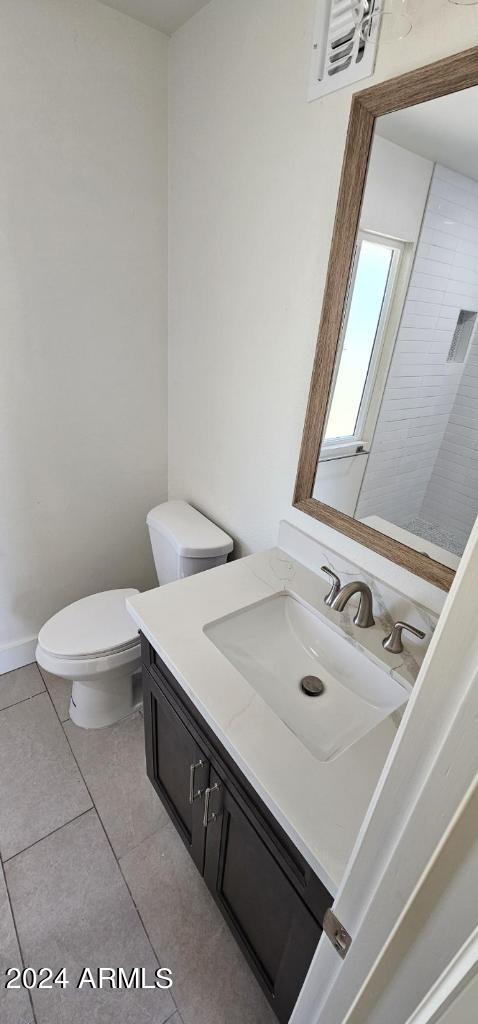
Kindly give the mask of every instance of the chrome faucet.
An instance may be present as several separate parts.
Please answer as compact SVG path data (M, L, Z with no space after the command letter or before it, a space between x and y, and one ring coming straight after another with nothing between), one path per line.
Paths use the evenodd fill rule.
M340 580L325 566L321 568L333 579L333 584L332 589L325 599L325 603L333 610L342 612L352 596L358 593L360 594L360 600L357 612L353 620L355 625L362 628L367 628L375 624L373 613L373 600L372 593L369 586L365 583L360 581L353 581L340 588Z
M357 612L353 620L355 625L359 627L366 628L374 625L375 621L373 615L373 602L371 590L367 584L360 581L354 581L343 586L330 606L332 610L342 612L352 596L358 593L360 594L360 600Z

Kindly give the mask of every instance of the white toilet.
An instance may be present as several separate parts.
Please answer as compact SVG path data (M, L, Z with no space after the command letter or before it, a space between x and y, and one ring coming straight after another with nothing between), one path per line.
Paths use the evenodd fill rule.
M40 666L51 673L73 681L69 715L74 723L85 728L98 728L109 725L131 713L137 701L133 677L140 667L140 645L136 627L126 609L126 598L139 592L131 588L104 592L86 597L66 607L46 622L39 632L36 659ZM147 519L157 576L160 586L224 563L234 544L230 537L184 501L169 501L158 506L148 513Z

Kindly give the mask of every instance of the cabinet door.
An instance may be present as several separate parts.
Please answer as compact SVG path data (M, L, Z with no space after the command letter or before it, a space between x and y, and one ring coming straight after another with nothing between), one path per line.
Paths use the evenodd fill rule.
M178 713L147 670L143 670L143 687L147 772L152 783L178 830L200 872L204 872L205 830L203 823L204 807L204 792L208 784L210 767L207 757L189 731Z
M270 847L215 772L211 770L210 785L210 792L204 876L208 887L260 981L280 1021L288 1022L323 929L310 913L285 874Z

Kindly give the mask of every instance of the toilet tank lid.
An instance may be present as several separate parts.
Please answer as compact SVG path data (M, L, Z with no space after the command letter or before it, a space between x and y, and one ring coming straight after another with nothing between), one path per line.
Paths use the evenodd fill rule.
M228 535L185 501L179 500L173 500L158 505L147 514L147 526L167 538L174 547L180 556L203 558L225 555L233 549L233 541Z

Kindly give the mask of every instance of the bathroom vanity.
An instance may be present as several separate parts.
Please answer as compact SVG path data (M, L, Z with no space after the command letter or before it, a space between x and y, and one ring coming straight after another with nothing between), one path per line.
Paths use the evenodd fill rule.
M280 1021L288 1021L321 934L324 914L334 899L285 834L147 640L142 637L145 733L148 776L161 799L211 893L270 1000Z
M324 916L334 900L353 845L418 670L414 657L384 653L381 642L390 624L375 592L375 625L363 630L353 625L354 606L340 616L323 603L330 585L327 580L278 549L249 557L129 599L128 607L141 632L147 769L151 781L281 1022L288 1021L323 930ZM300 691L300 681L312 665L320 672L325 683L323 696L310 698Z

